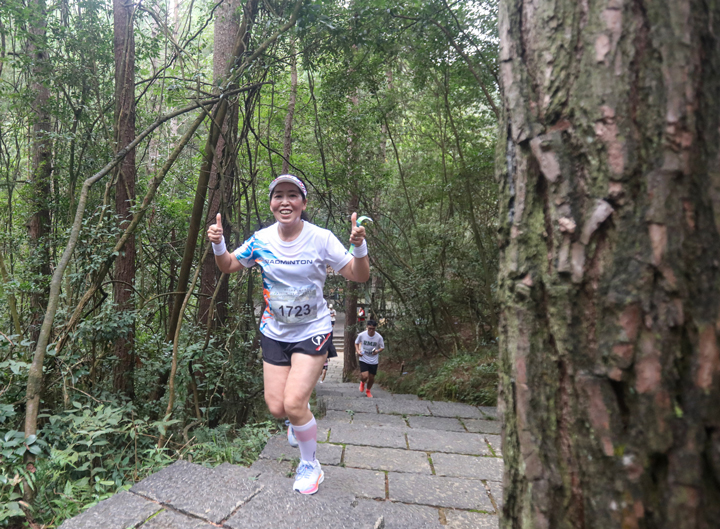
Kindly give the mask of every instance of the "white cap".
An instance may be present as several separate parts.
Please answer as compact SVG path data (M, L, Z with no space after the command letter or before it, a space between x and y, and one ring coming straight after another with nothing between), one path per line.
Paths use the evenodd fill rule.
M272 198L272 193L275 187L280 183L284 182L288 182L293 184L297 186L303 195L303 198L307 198L307 190L304 184L300 179L293 175L285 174L286 175L281 175L274 179L269 186L269 197Z

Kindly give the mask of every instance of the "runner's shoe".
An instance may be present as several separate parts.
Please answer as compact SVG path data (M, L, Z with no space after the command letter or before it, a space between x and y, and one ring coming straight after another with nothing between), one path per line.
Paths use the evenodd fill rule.
M324 479L324 473L321 468L320 463L316 460L312 462L301 460L296 471L295 481L292 489L301 493L302 494L313 494L317 492L320 484Z
M373 398L373 397L369 389L365 392L368 398Z
M364 382L361 382L359 387L359 391L362 392L366 391L365 390L365 386Z
M287 432L287 436L288 442L292 447L297 448L299 445L294 433L293 429L288 419L287 421L286 419L285 423L288 429Z

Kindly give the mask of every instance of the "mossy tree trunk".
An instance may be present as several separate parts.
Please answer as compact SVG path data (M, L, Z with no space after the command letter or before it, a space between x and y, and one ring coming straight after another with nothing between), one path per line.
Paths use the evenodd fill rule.
M499 25L504 117L496 160L501 194L499 296L502 306L500 326L501 384L500 408L505 422L503 450L506 463L502 528L711 528L720 520L720 358L718 347L720 292L720 3L695 0L501 0Z

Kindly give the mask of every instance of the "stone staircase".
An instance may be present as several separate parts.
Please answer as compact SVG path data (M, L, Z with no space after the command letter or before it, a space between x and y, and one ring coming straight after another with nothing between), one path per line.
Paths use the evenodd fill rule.
M342 323L339 319L334 340L340 356L331 360L325 382L316 386L316 415L325 414L318 422L318 458L326 475L317 495L304 496L292 491L293 475L300 451L289 446L284 433L271 438L257 461L248 468L225 464L212 469L183 461L179 461L63 524L60 529L208 529L214 527L233 529L269 528L276 529L354 528L363 529L497 528L502 491L503 464L500 452L500 427L495 408L477 407L457 403L424 401L413 395L393 395L376 386L371 400L359 392L356 384L342 383Z

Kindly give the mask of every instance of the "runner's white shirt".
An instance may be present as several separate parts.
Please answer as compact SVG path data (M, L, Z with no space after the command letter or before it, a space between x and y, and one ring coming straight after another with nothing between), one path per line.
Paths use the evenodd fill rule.
M232 253L242 265L249 268L257 263L261 267L263 279L263 294L266 304L260 326L261 333L274 340L293 343L302 341L313 336L331 332L330 313L323 295L323 288L326 277L326 268L328 264L335 270L340 270L351 261L352 257L332 232L303 220L303 228L299 236L291 242L283 242L279 236L277 223L258 231Z
M374 349L384 348L384 339L376 330L374 335L371 338L367 330L359 334L355 341L356 344L361 344L361 348L364 354L360 357L360 361L372 365L378 364L379 360L379 354L374 355L368 354Z

